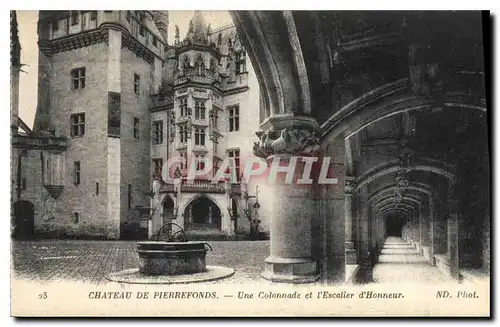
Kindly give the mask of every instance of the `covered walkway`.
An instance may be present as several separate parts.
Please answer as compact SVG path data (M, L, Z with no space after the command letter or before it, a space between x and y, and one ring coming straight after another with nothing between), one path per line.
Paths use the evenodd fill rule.
M265 261L264 278L282 282L344 282L354 264L362 275L382 281L421 279L426 282L444 280L441 274L458 281L466 271L488 276L490 268L490 166L487 105L482 27L486 18L479 12L373 12L237 11L231 13L261 86L260 127L254 147L254 154L267 160L281 160L285 166L293 155L309 162L321 159L321 167L328 167L327 177L337 183L323 183L318 172L299 160L291 183L297 182L303 170L317 182L299 187L277 180L273 185L262 185L261 214L270 216L270 255ZM386 242L387 236L400 237L404 242L391 238Z
M377 283L410 282L435 283L440 283L452 280L428 262L411 244L398 237L388 237L380 254L378 262L374 267L373 272L373 281Z

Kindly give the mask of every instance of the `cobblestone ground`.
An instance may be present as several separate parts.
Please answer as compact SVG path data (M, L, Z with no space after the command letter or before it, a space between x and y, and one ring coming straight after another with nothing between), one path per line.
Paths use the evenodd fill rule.
M403 241L403 239L394 237L388 237L379 257L379 261L375 266L373 270L373 278L374 282L384 283L401 282L407 281L412 282L437 283L449 282L451 280L435 267L428 263L424 257L419 255L415 249L409 244Z
M78 281L85 283L103 284L109 282L105 277L107 273L134 268L138 268L139 260L135 250L136 242L116 241L87 241L40 240L36 241L12 241L12 266L15 277L28 279L42 283L49 283L60 280L71 281ZM234 241L230 242L218 241L209 241L213 251L207 253L207 265L225 266L235 269L234 277L223 280L229 283L240 283L255 280L261 280L260 274L264 268L264 260L269 254L269 241Z
M38 241L12 241L12 265L15 277L24 278L42 283L50 283L56 281L75 281L84 283L103 284L111 282L104 278L106 274L126 269L137 268L139 264L138 257L135 251L136 242L115 241L36 240ZM401 239L388 238L384 248L379 258L379 263L373 268L373 281L379 283L404 282L409 281L413 282L438 283L449 281L447 277L436 268L427 263L424 258ZM269 253L269 241L209 241L213 251L207 253L207 265L225 266L235 269L235 274L230 278L208 283L222 283L237 284L255 281L264 282L260 275L264 268L264 261Z

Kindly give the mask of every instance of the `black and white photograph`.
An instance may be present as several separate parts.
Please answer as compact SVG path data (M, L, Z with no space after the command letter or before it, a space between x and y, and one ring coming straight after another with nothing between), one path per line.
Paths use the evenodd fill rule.
M490 317L490 298L492 181L491 18L490 11L372 10L59 10L10 10L10 191L11 315L15 317L96 316L263 316L377 317L416 316Z

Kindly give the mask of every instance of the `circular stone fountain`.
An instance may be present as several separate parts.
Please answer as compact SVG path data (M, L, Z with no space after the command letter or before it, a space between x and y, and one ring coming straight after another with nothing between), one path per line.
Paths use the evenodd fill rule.
M150 241L138 242L136 250L139 256L139 268L124 270L106 275L106 278L112 281L127 283L148 284L158 284L189 283L215 280L228 277L234 274L234 270L226 267L210 266L206 266L206 260L207 246L211 250L209 243L188 241L181 227L173 223L167 223L160 228L158 232L156 241ZM181 229L166 241L158 240L162 230L164 230L172 225L176 225ZM171 241L180 231L182 234L178 241ZM167 235L171 234L170 229L167 229Z

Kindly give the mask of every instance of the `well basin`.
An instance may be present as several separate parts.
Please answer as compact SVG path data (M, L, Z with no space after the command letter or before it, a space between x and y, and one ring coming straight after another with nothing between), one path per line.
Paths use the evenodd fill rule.
M205 259L207 250L204 242L176 242L154 241L137 242L137 251L140 261L139 270L141 274L152 275L175 275L201 273L206 271L206 261Z

